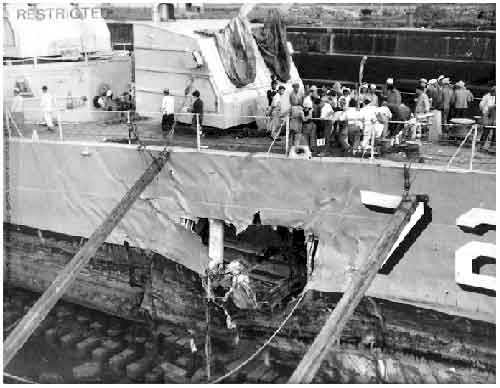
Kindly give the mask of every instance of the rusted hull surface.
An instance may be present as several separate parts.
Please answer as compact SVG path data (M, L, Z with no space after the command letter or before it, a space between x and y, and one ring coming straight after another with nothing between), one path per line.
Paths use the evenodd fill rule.
M125 239L133 246L153 251L202 274L208 263L207 249L178 223L181 217L193 219L200 217L224 220L242 231L251 223L255 213L259 212L262 224L300 228L315 234L320 240L311 287L321 291L342 292L350 273L368 253L391 215L371 210L361 203L360 189L401 196L403 185L402 164L387 162L372 163L346 158L326 158L307 161L259 154L201 151L173 148L169 164L150 186L109 238L109 243L122 244ZM14 140L9 142L10 170L7 216L12 223L73 235L88 237L114 205L146 167L152 156L131 146L90 143L63 143ZM429 194L432 218L406 253L388 274L379 274L369 291L369 295L490 321L495 320L495 296L462 289L454 280L454 254L459 247L469 240L495 243L495 231L490 231L480 236L465 233L456 226L456 218L474 207L495 210L495 174L446 170L429 166L412 168L412 193ZM153 155L161 149L151 147Z
M63 299L147 325L153 320L158 328L171 323L199 333L206 329L205 317L206 301L200 275L163 257L133 248L127 251L124 247L106 243L81 273ZM364 298L341 335L342 351L357 349L361 351L357 365L370 365L384 354L404 363L405 357L416 358L426 363L437 360L458 370L470 368L481 374L495 374L495 324L453 316L434 311L382 300ZM41 237L35 229L4 225L4 256L7 262L5 278L8 284L43 293L61 268L77 252L81 238L43 231ZM310 291L280 333L270 344L271 352L277 352L284 362L288 360L292 371L338 301L341 294ZM294 303L293 299L285 306L274 311L232 310L230 315L238 330L227 328L224 314L220 308L211 303L212 329L213 337L223 338L229 342L238 334L242 338L266 340L278 328ZM336 360L335 366L349 369L349 360ZM324 364L321 373L331 373L332 367ZM331 381L331 376L318 376L319 381ZM366 349L371 346L376 347L372 353ZM471 381L469 376L458 381Z

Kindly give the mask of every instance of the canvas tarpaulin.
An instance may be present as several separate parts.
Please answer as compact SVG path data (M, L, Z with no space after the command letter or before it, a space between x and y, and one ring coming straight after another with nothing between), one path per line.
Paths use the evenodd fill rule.
M242 87L254 82L256 75L256 54L254 50L253 37L249 23L241 17L237 16L231 20L228 24L222 31L215 33L215 39L219 54L226 73L233 84L237 87Z
M270 15L270 19L265 24L260 36L256 36L257 43L262 56L267 66L273 74L274 73L281 82L287 82L290 78L291 58L286 39L286 28L278 10L271 10Z

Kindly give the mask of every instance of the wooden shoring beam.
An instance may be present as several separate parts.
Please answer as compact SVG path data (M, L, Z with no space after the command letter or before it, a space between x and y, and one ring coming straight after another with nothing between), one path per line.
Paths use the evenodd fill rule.
M404 227L409 221L417 206L417 200L412 197L402 201L391 218L389 223L377 240L373 249L367 259L355 273L347 285L344 293L312 344L289 379L287 383L311 383L332 345L337 342L344 327L350 319L359 303L371 284L394 244L397 240Z
M30 309L4 342L3 357L3 363L4 369L25 343L34 331L45 318L53 307L75 280L82 268L86 265L133 204L144 190L163 168L168 159L169 152L164 149L153 161L101 224L93 233L85 244L63 269L49 287Z

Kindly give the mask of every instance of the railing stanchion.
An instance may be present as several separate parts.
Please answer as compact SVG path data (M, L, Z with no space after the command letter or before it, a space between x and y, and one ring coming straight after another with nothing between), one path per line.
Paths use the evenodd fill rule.
M57 110L57 119L58 123L59 137L60 141L63 141L63 133L61 119L61 111L59 110Z
M475 150L477 138L477 130L478 126L476 123L474 126L474 131L473 135L471 151L471 155L469 169L470 170L472 171L473 167L473 161L475 154Z
M372 125L371 134L371 151L370 160L372 160L374 159L374 155L375 139L375 134L374 125Z
M201 139L200 128L199 117L199 113L196 113L196 128L197 146L197 150L200 151L201 149Z
M285 119L286 138L285 141L285 154L288 155L289 147L289 115L287 115Z
M5 114L6 126L8 132L8 136L10 140L12 134L11 133L10 120L10 116L8 108L5 105L4 114Z
M35 56L33 57L34 67L37 68L38 66L38 60L37 56Z

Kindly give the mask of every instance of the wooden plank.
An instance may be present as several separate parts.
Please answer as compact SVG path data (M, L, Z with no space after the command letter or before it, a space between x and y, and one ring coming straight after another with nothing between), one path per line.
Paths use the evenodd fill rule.
M154 178L162 169L168 158L168 151L163 151L152 162L149 166L101 224L94 232L86 243L63 269L50 286L26 314L4 343L3 360L4 369L28 339L36 328L45 318L53 307L71 285L81 270L95 254L97 250L120 221L135 201Z
M413 198L408 200L403 200L392 217L384 232L377 240L373 250L367 259L353 276L340 300L319 333L290 378L288 383L311 383L332 344L338 340L343 329L375 277L385 259L404 227L409 221L416 208L417 201Z

